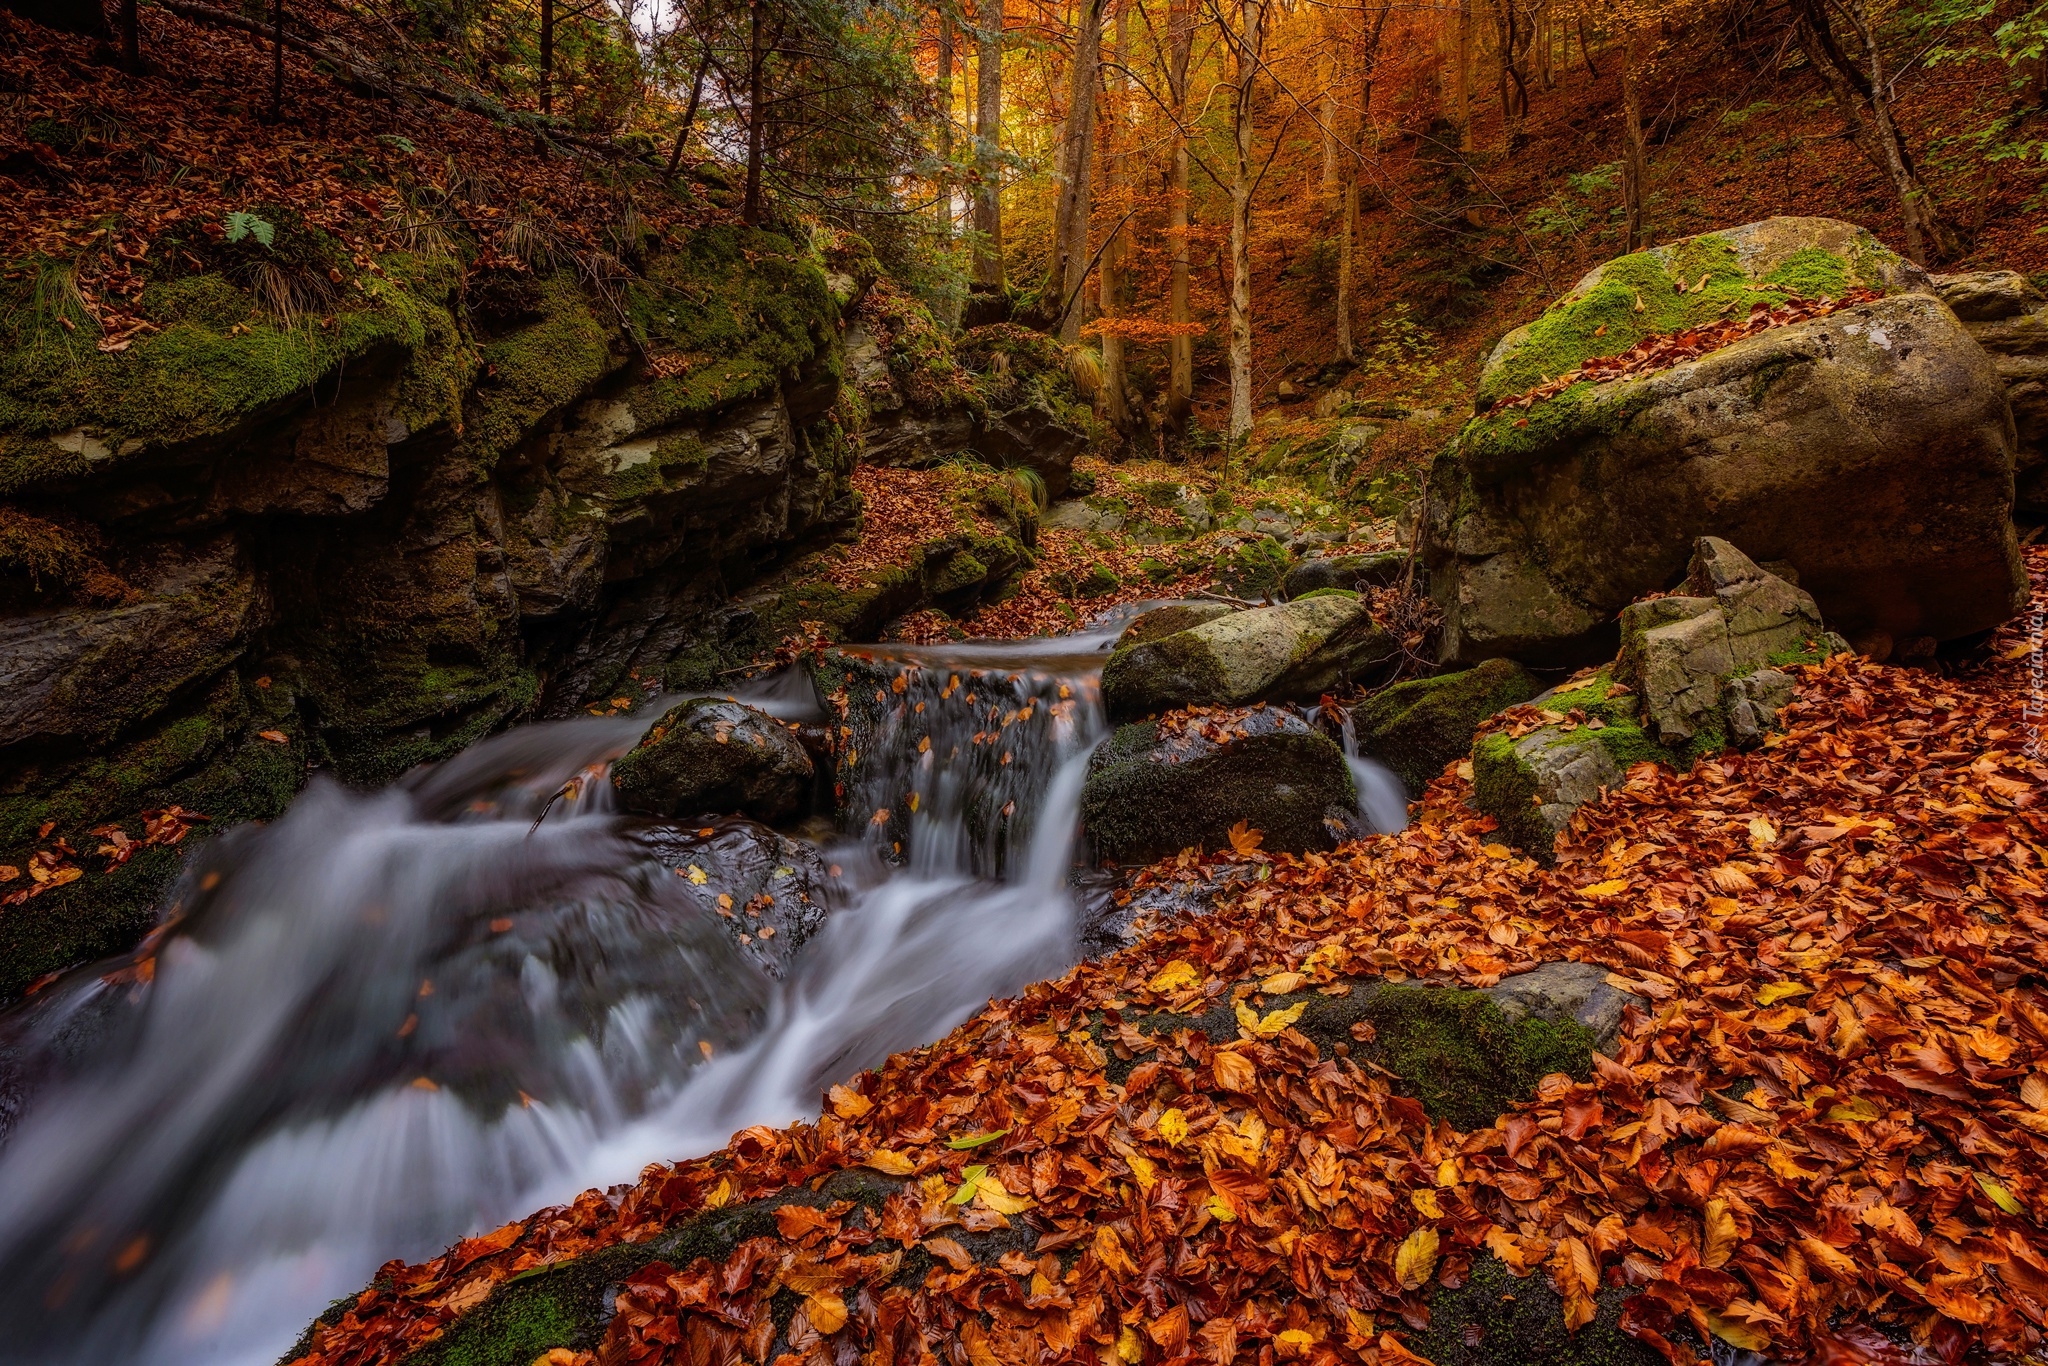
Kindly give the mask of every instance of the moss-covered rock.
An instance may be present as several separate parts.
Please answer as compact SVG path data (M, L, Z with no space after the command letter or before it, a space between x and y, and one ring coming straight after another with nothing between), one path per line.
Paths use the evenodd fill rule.
M1287 598L1296 599L1316 591L1334 588L1359 590L1370 587L1388 587L1400 581L1414 560L1407 550L1390 550L1365 554L1338 556L1316 556L1299 561L1285 575L1281 589Z
M1538 695L1543 686L1516 662L1493 659L1470 670L1400 683L1378 692L1351 711L1353 733L1361 753L1384 763L1398 776L1409 793L1418 793L1451 762L1469 753L1477 726L1497 712Z
M1928 288L1925 275L1849 225L1816 219L1774 219L1606 263L1538 319L1502 340L1482 374L1476 416L1432 468L1424 544L1432 594L1444 611L1443 660L1463 664L1502 654L1535 663L1586 663L1611 649L1611 621L1621 606L1676 582L1698 536L1725 536L1759 559L1790 561L1831 622L1858 645L1963 636L2003 621L2025 594L2009 519L2013 466L2005 392L1993 363ZM1851 285L1888 291L1885 297L1763 332L1653 373L1598 384L1585 380L1528 406L1507 401L1597 355L1618 355L1638 340L1790 297L1840 296Z
M1191 705L1240 706L1253 701L1311 700L1347 681L1357 681L1398 652L1398 644L1375 622L1365 607L1353 597L1330 596L1227 614L1173 633L1117 647L1105 664L1102 682L1104 701L1112 719L1129 719Z
M1219 619L1241 609L1229 603L1205 601L1172 603L1144 612L1132 621L1117 638L1113 648L1118 649L1159 639Z
M783 725L764 713L735 702L705 698L685 702L657 721L633 750L612 766L612 781L622 803L631 810L661 818L740 813L773 822L799 813L814 783L814 769L808 753Z
M1293 563L1293 557L1284 544L1274 536L1264 536L1246 542L1219 555L1214 565L1215 581L1229 593L1248 598L1268 598L1279 595Z
M1183 714L1122 727L1102 742L1091 758L1081 806L1083 828L1100 856L1126 862L1169 854L1191 845L1221 846L1239 821L1265 833L1265 848L1294 851L1327 848L1354 830L1358 811L1356 791L1341 749L1290 712L1259 708L1194 716Z

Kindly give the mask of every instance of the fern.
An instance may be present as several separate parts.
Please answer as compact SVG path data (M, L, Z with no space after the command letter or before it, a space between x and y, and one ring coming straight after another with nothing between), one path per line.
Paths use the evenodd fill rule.
M253 213L237 211L228 214L225 220L226 237L229 242L239 242L251 236L266 249L273 248L275 237L275 226L267 220Z

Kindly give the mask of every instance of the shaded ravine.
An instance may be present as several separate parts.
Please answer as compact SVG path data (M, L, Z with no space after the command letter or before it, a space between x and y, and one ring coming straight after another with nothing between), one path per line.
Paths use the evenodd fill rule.
M631 746L652 716L523 726L375 795L318 780L278 823L234 831L195 854L158 934L131 956L76 972L0 1018L0 1363L270 1363L331 1299L357 1289L390 1257L420 1258L473 1230L723 1144L736 1129L814 1114L821 1087L950 1030L980 1006L1076 961L1075 900L1069 885L1085 760L1104 730L1096 680L1113 627L1055 640L890 648L887 660L845 655L825 713L845 725L844 807L853 830L827 847L835 910L777 983L739 951L713 913L716 888L679 877L611 806L602 766ZM817 714L821 699L787 674L743 698L783 715Z

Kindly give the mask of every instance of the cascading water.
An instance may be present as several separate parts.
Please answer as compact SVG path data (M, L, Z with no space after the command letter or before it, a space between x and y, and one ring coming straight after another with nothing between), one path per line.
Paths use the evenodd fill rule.
M230 833L195 855L158 934L132 957L71 975L0 1018L0 1363L270 1363L331 1299L362 1286L385 1258L428 1256L460 1235L721 1144L738 1128L813 1114L821 1086L952 1028L981 1004L1073 961L1073 905L1066 885L1086 755L1103 728L1095 679L1111 632L1010 646L894 652L912 670L852 668L842 694L852 809L873 814L830 851L839 906L777 984L733 947L703 890L677 876L608 804L602 766L630 746L649 719L564 721L513 731L383 793L362 796L319 781L273 826ZM787 715L818 702L785 684L757 701Z

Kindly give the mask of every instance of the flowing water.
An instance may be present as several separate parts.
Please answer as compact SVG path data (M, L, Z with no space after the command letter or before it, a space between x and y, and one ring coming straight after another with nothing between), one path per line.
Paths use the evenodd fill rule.
M461 1236L595 1187L632 1179L644 1164L714 1150L739 1128L814 1115L821 1087L949 1030L986 1001L1061 970L1077 957L1070 875L1086 755L1104 731L1096 682L1114 627L1056 640L930 648L894 646L827 700L791 674L741 697L783 716L833 719L855 747L847 801L857 827L828 846L835 909L778 982L739 951L713 914L712 893L678 876L610 805L602 766L634 744L650 716L527 725L374 795L319 780L272 826L234 831L195 851L159 931L133 955L72 974L0 1017L0 1362L238 1366L274 1362L327 1302L358 1289L388 1257L423 1258Z

